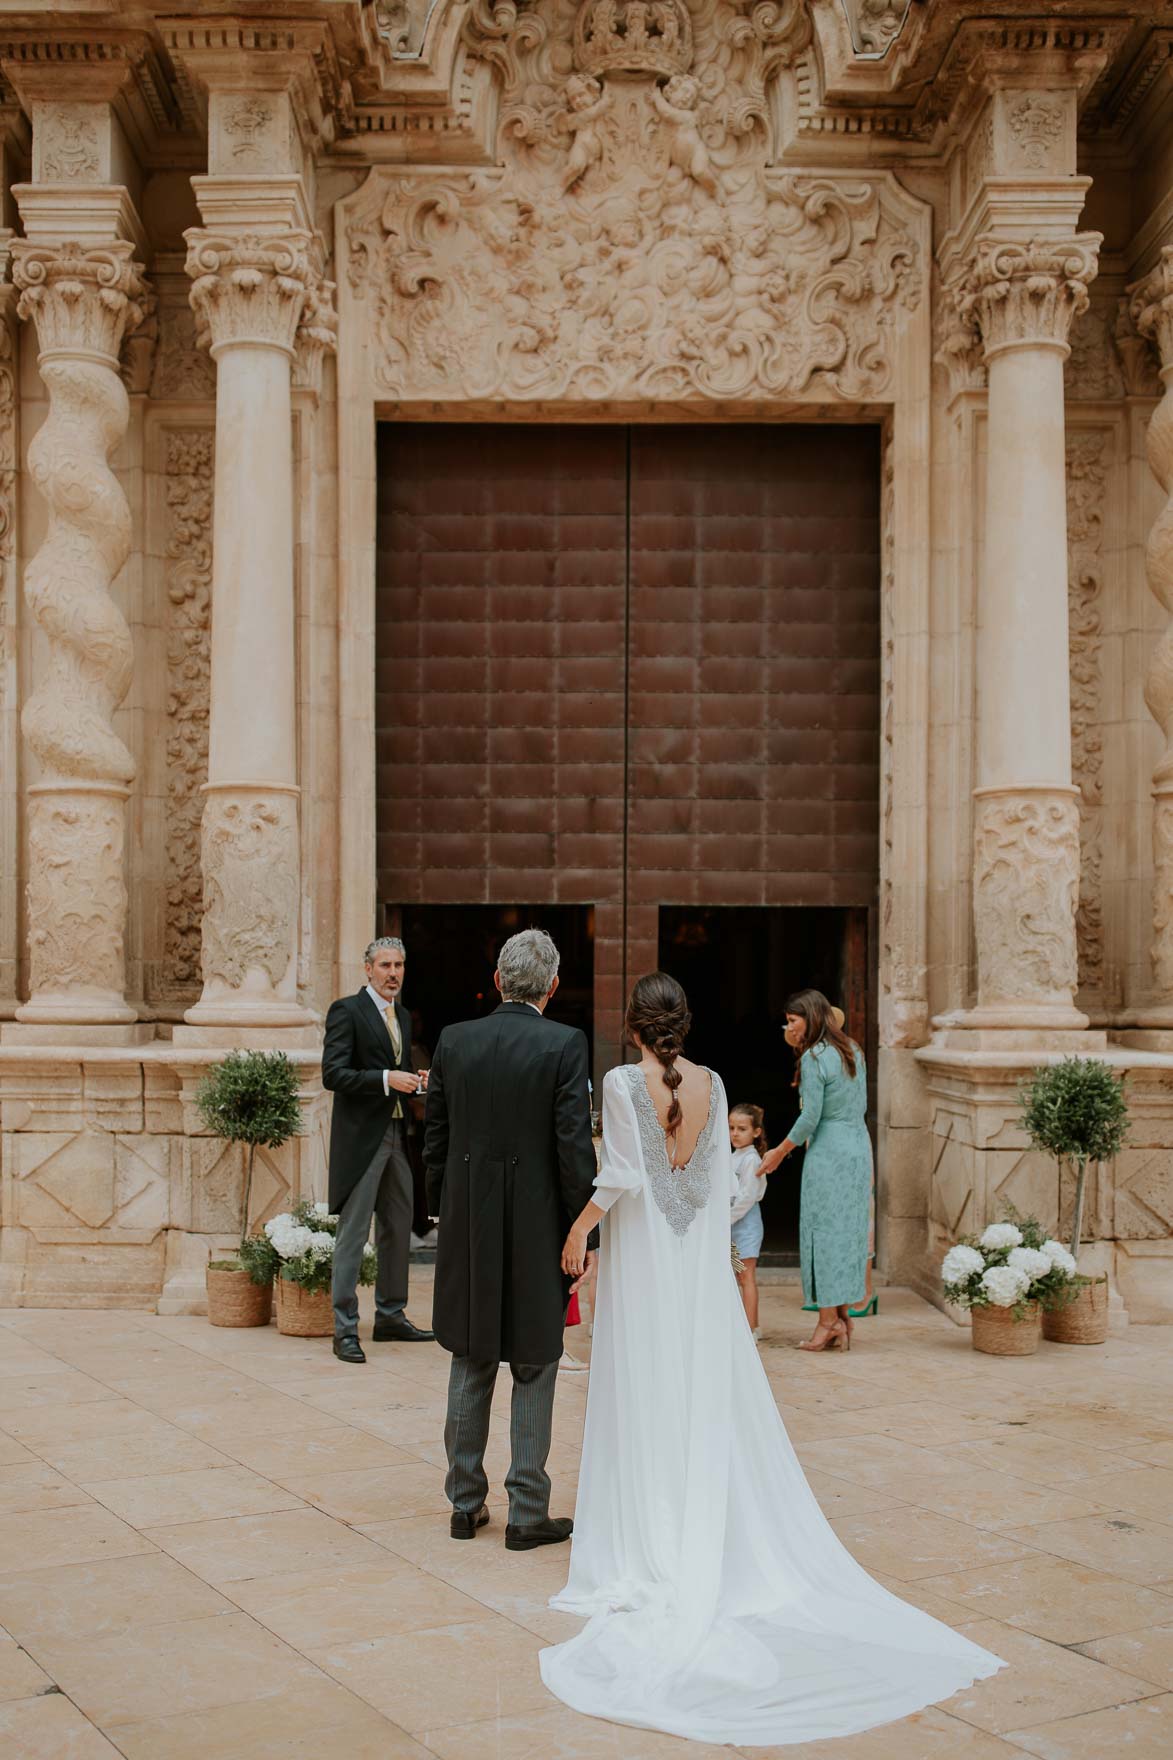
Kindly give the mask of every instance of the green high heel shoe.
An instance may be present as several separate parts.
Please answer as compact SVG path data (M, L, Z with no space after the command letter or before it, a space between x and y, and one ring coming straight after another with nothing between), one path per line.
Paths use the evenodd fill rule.
M856 1319L878 1314L878 1292L874 1292L869 1301L861 1307L852 1307L848 1309L848 1318ZM803 1311L819 1312L818 1304L803 1304Z

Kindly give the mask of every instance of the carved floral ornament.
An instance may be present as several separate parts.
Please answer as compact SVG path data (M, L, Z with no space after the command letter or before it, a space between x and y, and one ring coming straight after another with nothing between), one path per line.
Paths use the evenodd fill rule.
M314 260L314 238L308 231L291 230L271 235L220 235L195 227L185 234L188 245L187 272L192 277L191 302L196 315L197 341L215 351L236 344L279 347L292 354L299 327L308 316L318 345L332 345L336 325L326 319L332 312L333 284L322 280Z
M989 237L979 239L971 265L951 290L960 324L975 340L980 337L987 358L1001 348L1027 343L1065 347L1072 322L1089 307L1088 288L1096 273L1100 234L1081 234L1066 240L1005 241ZM954 338L954 348L960 347L960 338Z
M983 1002L1070 1006L1077 984L1075 920L1080 864L1080 816L1076 791L980 790L975 797L975 925Z
M396 398L453 400L765 398L806 394L880 399L891 382L896 335L923 297L922 211L889 177L796 175L770 169L770 83L809 33L809 18L799 1L701 0L690 8L673 0L538 0L532 7L474 5L465 29L468 49L494 66L500 85L499 168L467 172L376 171L355 204L346 233L349 286L372 304L379 388Z
M18 316L35 321L41 354L98 355L116 366L123 338L139 324L143 316L144 283L130 243L121 240L90 248L72 242L61 245L43 245L16 238L12 242L13 282L20 291Z

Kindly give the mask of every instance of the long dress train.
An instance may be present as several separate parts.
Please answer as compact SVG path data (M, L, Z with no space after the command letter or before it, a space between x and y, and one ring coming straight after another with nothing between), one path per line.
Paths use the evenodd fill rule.
M551 1606L589 1618L579 1635L540 1654L542 1680L559 1699L587 1714L714 1743L774 1745L855 1733L920 1710L1002 1667L1002 1661L883 1589L851 1558L824 1517L797 1462L750 1332L730 1268L728 1205L730 1163L725 1090L713 1074L708 1119L689 1165L673 1171L646 1082L637 1065L611 1070L604 1083L603 1151L595 1199L609 1211L604 1219L587 1413L569 1581Z

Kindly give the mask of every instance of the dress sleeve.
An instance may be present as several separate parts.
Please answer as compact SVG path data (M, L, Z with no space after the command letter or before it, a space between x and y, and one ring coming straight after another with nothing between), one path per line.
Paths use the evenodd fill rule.
M602 1111L602 1144L599 1169L592 1198L601 1210L608 1211L624 1193L642 1189L644 1177L636 1113L625 1079L618 1070L612 1070L604 1077Z
M813 1135L821 1119L827 1073L817 1047L803 1056L801 1065L800 1088L802 1107L799 1118L789 1132L790 1140L797 1146L806 1144Z
M734 1171L737 1187L731 1210L731 1224L741 1220L760 1198L761 1181L758 1174L761 1158L755 1153L746 1153L734 1162Z

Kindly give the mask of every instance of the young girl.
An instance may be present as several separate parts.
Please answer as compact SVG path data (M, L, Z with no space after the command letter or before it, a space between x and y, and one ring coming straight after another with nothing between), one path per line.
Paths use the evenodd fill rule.
M729 1127L734 1187L731 1199L732 1240L738 1251L743 1267L738 1279L747 1318L755 1339L760 1338L758 1289L756 1281L756 1265L764 1234L760 1203L766 1189L766 1178L758 1173L761 1158L769 1146L763 1129L764 1113L761 1106L740 1102L729 1110Z

